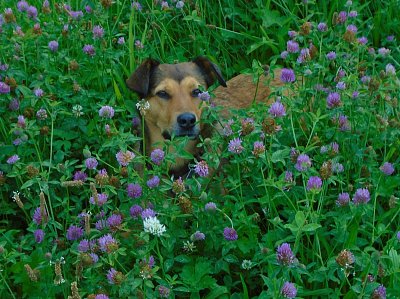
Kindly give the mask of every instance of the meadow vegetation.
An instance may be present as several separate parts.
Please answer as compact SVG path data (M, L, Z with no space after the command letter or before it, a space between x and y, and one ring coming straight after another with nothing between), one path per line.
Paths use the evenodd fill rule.
M1 0L0 7L0 282L0 298L399 298L400 270L400 170L399 49L400 25L398 1L284 1L276 0L234 1L72 0L68 1L40 0ZM141 151L142 121L137 105L146 113L144 102L126 89L125 80L146 57L170 63L192 59L203 54L219 65L226 79L243 72L252 75L256 83L262 74L281 67L283 87L273 89L268 105L254 103L247 109L232 111L230 120L219 117L221 108L212 104L214 86L207 91L212 98L201 103L206 106L203 121L223 127L215 136L199 141L205 152L198 160L182 150L186 138L175 138L170 142L177 150L159 149L146 158ZM172 177L167 169L177 156L192 158L190 176Z

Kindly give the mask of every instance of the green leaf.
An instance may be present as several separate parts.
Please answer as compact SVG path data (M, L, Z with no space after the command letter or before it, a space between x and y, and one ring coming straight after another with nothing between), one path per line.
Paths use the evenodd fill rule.
M299 228L303 226L305 222L305 216L303 212L302 211L298 211L295 216L295 222Z
M241 284L242 282L243 293L243 297L244 299L248 299L249 298L247 286L244 280L242 275L240 273Z
M188 264L184 266L180 275L184 283L190 286L190 291L198 291L203 289L208 288L215 284L216 280L207 274L212 273L212 266L211 262L202 258L198 258L194 264Z
M321 227L321 225L316 223L309 223L311 224L306 224L306 225L302 227L302 230L306 232L313 232L317 230L317 229Z
M229 294L228 289L224 286L220 286L216 285L218 286L214 286L211 291L205 298L206 299L212 299L221 298L221 296L226 295L228 296Z
M286 161L288 156L289 156L290 150L288 149L282 149L284 150L279 150L272 153L271 158L271 162L275 163L280 162L282 162L283 165L286 165Z

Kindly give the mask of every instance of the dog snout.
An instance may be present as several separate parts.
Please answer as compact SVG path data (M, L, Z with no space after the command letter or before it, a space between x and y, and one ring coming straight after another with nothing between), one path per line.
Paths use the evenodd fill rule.
M188 130L194 127L196 122L196 117L193 113L189 113L187 112L179 115L178 114L177 121L177 122L180 128Z

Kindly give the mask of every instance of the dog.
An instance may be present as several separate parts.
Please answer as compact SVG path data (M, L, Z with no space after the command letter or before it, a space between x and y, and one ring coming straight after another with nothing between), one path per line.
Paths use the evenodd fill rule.
M145 134L144 139L147 157L156 148L163 148L167 140L171 140L172 136L179 137L185 136L189 138L185 150L195 156L198 152L198 146L199 136L207 137L211 129L200 121L204 105L199 97L203 89L207 90L211 86L218 81L220 85L214 92L216 96L215 103L226 108L243 108L249 105L253 100L260 101L267 101L271 92L270 88L263 84L256 85L252 80L250 75L240 75L227 83L223 77L218 66L205 57L199 57L191 61L174 64L162 64L158 61L153 59L146 59L126 81L127 87L149 103L149 108L144 114ZM187 165L191 161L178 157L170 167L170 172L174 174L184 174L187 170ZM273 77L275 85L280 85Z

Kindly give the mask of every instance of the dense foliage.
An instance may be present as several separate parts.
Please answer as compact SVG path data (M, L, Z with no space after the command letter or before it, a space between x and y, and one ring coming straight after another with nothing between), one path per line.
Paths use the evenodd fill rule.
M77 1L4 0L0 4L0 211L0 298L398 298L400 278L399 161L400 112L398 103L400 84L397 71L400 67L398 1L138 1L123 0ZM254 104L248 109L233 111L231 120L219 117L221 107L212 105L205 109L204 122L221 124L222 130L199 143L205 150L200 160L193 160L189 177L171 177L167 169L177 156L193 158L181 149L186 138L171 140L177 151L157 150L148 158L141 153L141 115L135 109L139 99L126 89L125 80L144 58L153 57L165 62L186 61L199 55L206 55L219 65L227 78L241 72L251 73L256 81L267 69L284 68L280 79L285 86L273 89L269 104Z

